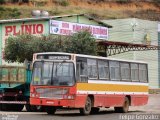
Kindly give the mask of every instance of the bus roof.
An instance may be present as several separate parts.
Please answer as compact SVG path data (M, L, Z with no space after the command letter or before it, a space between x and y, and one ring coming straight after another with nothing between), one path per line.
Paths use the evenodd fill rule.
M100 59L110 60L117 61L128 62L132 62L136 63L134 62L139 63L143 63L147 64L147 62L134 60L127 60L123 59L111 58L99 56L88 55L80 54L71 53L59 52L44 52L40 53L34 53L34 55L38 55L42 54L40 55L53 54L58 54L62 55L60 54L67 55L73 55L81 57L86 57Z

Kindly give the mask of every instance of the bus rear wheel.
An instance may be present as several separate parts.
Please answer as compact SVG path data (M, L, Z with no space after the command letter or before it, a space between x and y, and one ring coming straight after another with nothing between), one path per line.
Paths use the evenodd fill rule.
M85 115L89 115L91 111L92 103L90 96L89 98L88 96L86 100L85 107L84 108L80 108L80 114Z
M122 107L114 107L115 111L115 112L120 113L127 113L129 109L129 103L130 103L128 98L126 96L125 99L124 103Z
M96 107L92 107L91 110L91 114L97 114L99 112L100 108Z
M48 114L50 115L54 115L56 111L56 108L52 106L47 106L45 109Z
M27 111L30 112L43 112L44 111L42 106L37 106L28 104L26 105L25 106Z

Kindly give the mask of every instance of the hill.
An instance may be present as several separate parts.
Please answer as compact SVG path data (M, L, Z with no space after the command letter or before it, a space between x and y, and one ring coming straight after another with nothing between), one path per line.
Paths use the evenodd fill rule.
M0 6L0 19L22 18L31 17L31 11L37 9L41 10L45 10L49 12L51 16L57 15L72 14L76 14L85 13L90 15L93 17L100 19L112 19L123 18L134 17L142 19L156 20L160 20L160 1L158 0L107 0L29 0L12 0L16 2L2 2ZM25 2L20 2L23 1Z

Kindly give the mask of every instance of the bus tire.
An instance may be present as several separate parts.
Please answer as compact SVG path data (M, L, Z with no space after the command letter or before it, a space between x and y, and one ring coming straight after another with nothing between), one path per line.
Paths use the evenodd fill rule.
M36 112L37 111L36 106L33 105L33 106L29 104L26 104L25 106L27 111L30 112Z
M85 107L84 108L80 108L80 114L85 115L89 115L91 111L92 103L90 96L89 98L88 96L86 100Z
M99 112L100 108L94 107L92 107L91 110L91 114L97 114Z
M20 104L16 104L12 106L15 107L11 109L11 111L15 111L19 112L23 110L24 107L25 106Z
M125 97L125 99L124 103L122 107L114 107L115 111L115 112L120 113L127 113L129 109L129 102L130 104L128 97Z
M56 108L52 106L47 106L45 109L48 114L50 115L54 115L56 111Z

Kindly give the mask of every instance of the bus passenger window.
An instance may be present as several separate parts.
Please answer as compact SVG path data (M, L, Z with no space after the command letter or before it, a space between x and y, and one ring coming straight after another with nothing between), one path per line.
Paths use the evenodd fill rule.
M109 79L109 72L108 61L106 61L98 60L98 68L99 78L102 79Z
M87 59L88 73L88 77L92 79L97 79L98 78L97 71L97 64L95 59Z
M87 82L88 81L87 72L87 63L83 62L77 62L76 73L78 83L79 82Z
M129 63L120 63L121 69L121 79L124 81L129 81L130 79L130 68Z
M111 80L118 80L119 82L120 78L120 71L119 66L120 68L119 63L120 62L114 61L109 61L110 70L110 74Z
M139 64L139 78L140 82L147 82L147 66L145 64L141 65L143 64Z
M131 63L131 80L134 81L139 81L139 80L138 73L139 75L138 70L138 64L134 63Z

